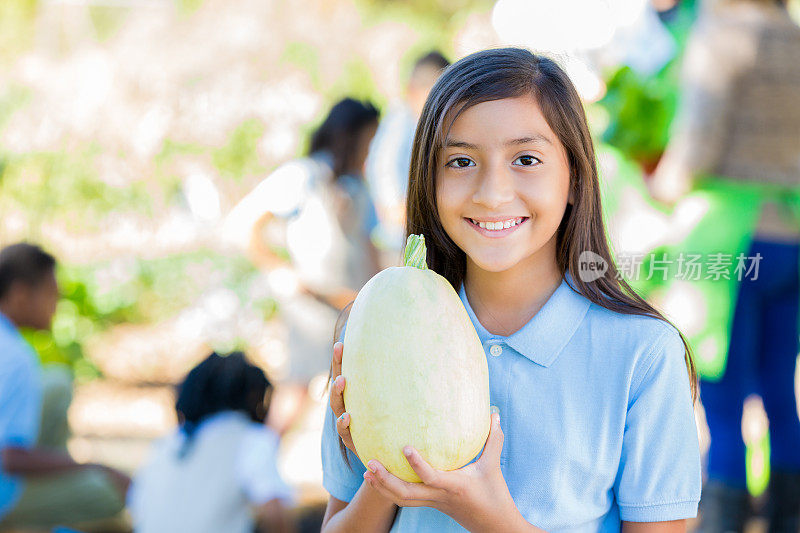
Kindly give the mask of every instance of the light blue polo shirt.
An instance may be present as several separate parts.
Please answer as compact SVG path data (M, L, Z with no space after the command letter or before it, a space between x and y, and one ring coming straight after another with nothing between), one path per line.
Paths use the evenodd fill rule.
M550 532L620 532L621 521L650 522L696 517L701 488L700 455L683 344L676 330L659 319L615 313L591 302L568 286L569 274L538 313L520 330L508 337L492 335L478 322L462 288L459 294L484 346L489 367L491 404L499 408L505 438L500 467L517 507L528 522ZM365 469L356 456L348 451L352 471L341 457L332 410L328 407L322 439L323 485L338 500L350 501L362 484ZM392 532L441 532L465 530L448 516L432 508L400 508Z
M8 318L0 312L0 450L8 446L23 447L30 447L35 444L39 430L42 395L38 363L35 353ZM15 476L11 476L4 472L0 464L0 519L11 510L22 490L22 480Z

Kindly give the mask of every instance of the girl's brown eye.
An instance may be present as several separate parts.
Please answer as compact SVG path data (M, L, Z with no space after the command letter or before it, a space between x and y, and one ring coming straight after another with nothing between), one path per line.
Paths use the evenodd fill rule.
M529 155L524 155L517 158L514 162L519 162L520 166L534 166L541 163L539 159L533 156Z
M470 159L463 157L458 157L460 158L455 158L449 161L446 166L451 167L463 168L475 165Z

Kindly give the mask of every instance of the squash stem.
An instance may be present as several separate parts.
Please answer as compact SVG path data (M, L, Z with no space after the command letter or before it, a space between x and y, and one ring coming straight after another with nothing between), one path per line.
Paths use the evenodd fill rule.
M404 262L405 266L415 267L424 270L428 269L426 261L426 248L424 235L413 234L408 237L404 255Z

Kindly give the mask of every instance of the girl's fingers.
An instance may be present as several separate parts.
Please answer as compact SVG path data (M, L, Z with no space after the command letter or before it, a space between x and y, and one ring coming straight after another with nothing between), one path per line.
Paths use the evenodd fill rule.
M440 472L434 469L421 455L416 449L410 446L406 446L403 450L404 455L412 468L415 472L426 485L441 488L440 483L441 479Z
M341 369L343 353L343 342L336 342L333 346L332 370L331 374L334 378L341 375Z
M500 417L498 412L491 415L491 421L490 432L479 460L490 460L499 464L504 440L504 435L500 423Z
M342 441L349 450L358 457L349 428L351 419L349 413L344 413L336 419L336 426L337 432Z
M334 380L331 387L329 397L330 405L336 417L340 417L345 411L345 406L343 397L343 393L346 382L344 376L339 375Z
M348 447L351 447L352 439L350 433L349 427L350 423L350 416L348 413L344 413L336 419L336 423L337 431L339 435L343 440Z
M389 472L378 461L370 460L368 466L367 478L371 477L376 488L381 487L387 491L399 505L407 506L420 505L426 505L430 506L440 492L439 490L421 483L410 483L400 479ZM412 502L424 502L422 503L410 503Z
M333 355L331 368L333 379L331 383L329 395L329 402L334 414L337 419L344 413L345 407L343 397L343 393L345 386L345 379L341 374L341 368L343 349L343 344L340 342L336 342L333 347Z
M371 472L368 471L364 473L365 483L368 483L370 487L378 492L381 496L399 506L406 507L429 506L430 502L419 501L415 500L400 500L397 496L387 489L384 485L379 482Z
M345 412L345 406L343 396L346 383L345 377L341 375L341 368L343 349L343 344L340 342L336 342L333 347L333 355L331 369L334 378L331 383L329 395L329 403L336 419L336 428L338 434L347 448L357 455L355 449L349 429L350 421L350 415Z

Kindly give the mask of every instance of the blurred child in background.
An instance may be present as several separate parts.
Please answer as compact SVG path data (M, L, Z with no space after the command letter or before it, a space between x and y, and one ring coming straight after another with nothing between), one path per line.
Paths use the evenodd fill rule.
M136 532L144 533L219 533L251 533L255 530L274 532L293 531L285 505L292 499L292 491L281 478L276 465L279 436L263 424L268 412L272 386L262 370L248 362L240 351L226 356L213 353L191 371L180 386L176 406L180 426L174 433L154 445L150 458L134 478L128 501Z
M416 61L409 77L402 100L392 104L381 121L370 147L366 165L366 177L376 207L379 223L378 242L387 255L387 263L398 264L404 244L406 197L413 139L418 119L428 94L441 73L450 63L439 51L431 51Z
M708 3L693 31L684 59L685 77L682 88L682 108L678 127L652 181L655 196L672 203L691 188L713 206L693 231L711 235L723 228L727 245L718 238L709 240L707 250L692 248L692 252L726 253L735 259L740 252L761 262L756 276L747 276L729 291L724 289L705 301L707 308L731 308L733 317L724 316L717 329L728 331L729 345L701 357L701 363L721 356L720 372L707 373L705 362L698 367L703 380L700 392L710 433L707 475L700 506L703 532L743 531L748 515L748 492L745 466L746 450L742 435L743 404L750 393L761 395L769 423L770 440L769 531L797 532L800 527L800 430L794 384L798 347L798 325L800 230L800 30L790 17L782 0L729 0Z
M340 311L355 298L357 291L378 271L378 256L369 236L377 224L377 217L363 177L363 169L369 146L378 125L378 111L370 104L346 98L334 105L323 122L313 134L307 156L282 165L263 181L236 206L225 221L225 232L248 246L251 257L261 268L281 274L271 278L281 318L288 328L288 375L276 390L276 405L282 408L269 422L280 432L284 432L306 405L308 384L313 377L328 374L334 326ZM287 260L276 253L268 233L273 221L285 224Z
M49 330L59 297L59 289L55 274L56 259L34 244L18 243L0 249L0 453L2 460L0 467L0 530L11 528L50 528L57 525L99 525L98 521L116 518L124 508L124 496L130 481L124 473L102 465L77 463L69 454L66 446L69 435L67 411L72 399L72 379L68 370L51 365L44 369L40 367L37 355L20 333L20 328Z

